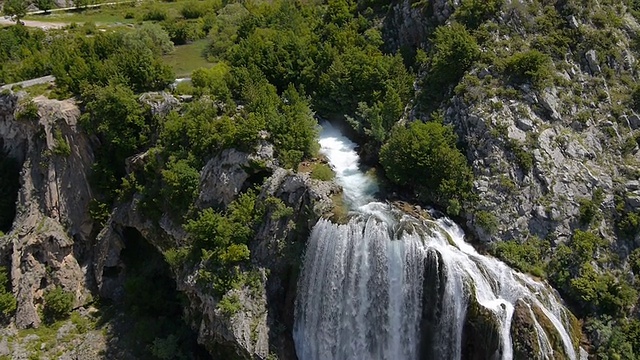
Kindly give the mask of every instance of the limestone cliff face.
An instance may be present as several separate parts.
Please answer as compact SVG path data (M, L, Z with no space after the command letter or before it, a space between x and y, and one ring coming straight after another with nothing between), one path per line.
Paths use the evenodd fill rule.
M1 239L3 258L8 259L10 265L13 291L19 301L15 321L16 325L21 328L38 326L40 322L38 311L44 291L54 286L61 286L64 290L74 294L76 306L82 304L89 294L89 283L86 264L91 247L90 240L92 225L88 209L91 193L88 181L89 170L94 160L88 137L79 131L76 123L81 112L71 100L62 101L50 100L41 97L33 99L38 114L37 118L16 120L15 115L25 107L18 96L9 94L0 96L0 136L3 140L4 150L17 159L22 165L16 217L11 231Z
M246 269L257 279L251 285L231 290L222 297L214 295L210 284L203 284L197 280L201 264L185 265L174 269L177 287L190 301L185 311L192 327L198 334L198 342L206 347L212 355L244 359L263 359L274 353L281 359L295 359L295 353L291 333L297 271L307 234L321 215L329 212L332 207L330 196L340 190L335 184L311 179L311 175L278 168L272 145L263 141L251 154L228 148L209 160L201 170L199 192L195 205L199 210L211 207L223 209L251 184L255 176L266 177L257 201L263 202L269 197L276 197L293 210L291 214L283 218L277 217L270 211L266 213L249 247L251 254L251 267ZM133 199L115 207L106 225L97 236L93 272L101 297L116 299L122 298L126 269L120 255L127 245L125 229L134 228L160 252L170 247L185 245L188 234L165 213L156 223L144 216L140 207L140 197L134 194ZM223 297L237 299L241 309L233 313L225 312L219 305ZM144 153L128 159L130 169L143 165L150 155Z
M0 137L5 151L22 164L16 217L10 232L1 238L2 262L10 267L13 291L19 301L14 323L20 328L38 327L41 322L39 311L45 290L58 286L75 295L75 306L84 304L93 290L102 298L122 300L127 270L121 255L127 244L126 229L135 229L160 252L169 247L186 243L187 233L165 213L157 222L147 218L140 209L140 196L136 195L130 200L116 205L103 229L97 229L90 217L89 204L92 197L89 180L93 157L90 140L77 126L80 111L73 101L48 100L42 97L33 99L38 114L28 111L34 108L22 94L9 94L0 96ZM301 174L277 167L271 144L264 142L251 154L229 149L209 160L201 171L200 192L196 205L201 209L213 206L225 208L252 180L256 163L267 178L257 201L263 201L268 197L276 197L295 211L284 217L267 212L255 237L249 245L251 252L251 268L259 279L252 286L231 290L227 295L238 299L242 309L232 314L226 313L218 306L221 298L214 295L207 285L196 282L199 265L174 269L177 288L187 296L189 303L185 310L187 317L198 334L198 341L213 353L245 359L264 358L275 353L282 359L296 358L291 333L298 264L307 234L321 215L329 212L332 207L330 196L340 190L335 184L311 179L309 174ZM147 94L139 99L144 103L155 101L154 111L161 113L180 104L170 95ZM132 169L148 160L149 153L142 153L127 160L127 169Z
M576 228L584 226L579 219L581 202L591 200L596 191L601 192L604 200L597 207L604 216L594 218L595 226L604 237L614 241L617 237L612 219L616 205L628 212L640 211L640 187L637 181L637 169L640 163L637 141L640 118L629 106L630 84L637 79L637 64L633 42L640 30L640 26L624 5L618 4L614 13L620 24L613 26L595 20L603 13L612 10L603 5L591 4L589 9L581 10L560 2L554 5L561 16L561 25L575 40L563 58L552 57L550 80L543 86L510 82L504 71L486 61L479 61L466 74L442 106L446 122L452 124L459 136L476 176L474 193L480 197L479 203L466 210L467 227L482 241L525 239L532 236L551 240L552 244L565 241ZM502 58L538 47L544 40L543 34L551 29L535 29L536 22L546 18L544 10L530 2L505 2L496 14L492 14L487 34L489 38L480 50L486 55ZM430 33L437 25L453 21L452 16L460 3L434 1L419 5L401 1L391 6L387 22L389 41L396 48L403 46L428 46ZM611 40L612 47L593 40L603 35ZM491 225L478 217L478 213L491 214ZM429 117L414 110L410 115L414 120Z

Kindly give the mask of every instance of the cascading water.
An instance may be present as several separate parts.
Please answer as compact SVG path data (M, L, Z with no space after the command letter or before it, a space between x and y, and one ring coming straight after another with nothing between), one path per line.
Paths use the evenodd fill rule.
M334 224L327 220L320 220L314 228L308 242L303 268L298 284L293 334L298 358L304 360L387 359L391 360L434 359L462 359L466 349L487 351L485 358L512 359L514 355L512 340L512 320L517 304L524 304L526 316L532 318L538 359L554 359L559 351L565 358L576 359L575 349L568 331L569 314L549 288L525 275L514 271L498 260L481 255L465 242L462 230L448 219L428 220L405 214L389 205L373 201L377 186L374 180L360 171L355 145L328 124L324 124L320 137L321 151L327 156L337 175L336 179L344 189L344 196L353 211L348 224ZM483 340L481 344L474 344L471 335Z

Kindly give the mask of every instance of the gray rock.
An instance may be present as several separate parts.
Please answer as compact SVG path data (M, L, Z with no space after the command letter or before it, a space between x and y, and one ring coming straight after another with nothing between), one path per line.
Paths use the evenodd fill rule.
M572 29L577 29L579 26L579 24L575 16L572 15L567 18L569 25Z
M172 95L168 93L164 92L150 92L142 94L139 98L139 101L144 104L149 106L151 110L151 114L154 116L166 116L170 111L175 109L180 106L180 101Z
M552 120L559 121L561 120L561 116L557 110L558 106L558 99L556 95L555 87L553 90L545 90L539 97L540 104L548 111L550 112L550 116Z
M634 191L626 194L626 204L631 208L634 210L640 209L640 190L636 190Z
M261 171L253 167L264 167L265 169L273 166L273 146L264 142L256 150L255 154L251 155L234 149L226 149L219 155L207 162L201 173L200 186L200 193L196 203L199 208L204 208L214 206L226 206L237 196L251 175L253 171Z
M640 190L640 181L636 180L632 180L625 183L625 187L627 191L631 191Z
M586 52L585 55L591 73L595 75L600 73L601 71L596 51L592 49Z
M3 238L2 249L5 259L10 259L12 287L18 303L14 323L20 328L39 326L40 320L37 308L45 289L58 285L73 294L75 303L80 305L89 294L86 276L76 256L87 252L91 246L89 241L93 223L89 215L89 201L93 198L87 177L94 160L88 137L79 130L76 123L81 112L72 100L59 101L38 97L32 100L38 107L39 119L28 121L14 121L11 106L17 105L10 96L1 98L0 102L8 100L0 108L0 137L10 154L14 154L22 165L20 176L21 188L18 195L17 212L11 232ZM59 141L57 133L70 145L70 155L54 152Z
M640 116L634 113L628 117L628 122L630 127L634 130L640 128Z

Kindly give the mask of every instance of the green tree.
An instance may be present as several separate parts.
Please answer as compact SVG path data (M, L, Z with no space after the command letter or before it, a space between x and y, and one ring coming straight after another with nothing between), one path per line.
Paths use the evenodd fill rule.
M398 126L392 132L389 139L383 146L380 153L380 161L388 178L395 184L412 188L416 191L420 199L433 202L445 208L452 210L471 195L473 175L464 155L456 147L457 137L450 127L437 122L415 122L407 126Z
M424 87L423 96L427 110L433 110L447 93L449 89L458 82L480 55L480 50L475 38L472 36L464 26L458 23L454 23L449 26L441 26L436 29L428 72L423 82Z
M94 180L97 181L97 185L105 194L109 194L120 185L120 179L125 176L125 159L148 145L151 132L151 128L144 109L138 102L136 97L132 90L122 84L114 84L104 87L91 86L82 94L85 101L85 112L81 118L80 123L89 133L97 136L101 144L96 153L96 163L94 167Z
M63 290L60 286L54 288L45 292L44 297L44 307L43 312L46 321L51 322L63 319L67 317L73 309L74 302L74 298L72 293Z
M506 74L515 82L529 82L533 85L541 89L552 74L551 69L552 62L550 56L537 50L530 50L523 52L517 53L506 59L504 66Z
M4 2L3 10L3 14L14 17L17 23L20 23L20 19L26 16L28 4L25 0L8 0Z
M34 4L41 10L45 12L45 13L49 11L52 8L54 4L53 0L36 0Z

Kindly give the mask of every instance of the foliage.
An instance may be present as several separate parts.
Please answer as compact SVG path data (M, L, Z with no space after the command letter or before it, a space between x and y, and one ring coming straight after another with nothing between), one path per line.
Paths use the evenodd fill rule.
M54 1L52 0L37 0L33 3L39 8L37 9L47 12L53 7L54 3Z
M182 45L204 37L205 34L196 22L181 20L169 19L163 22L162 26L169 35L172 42L177 45Z
M168 15L166 10L158 6L154 6L149 8L147 12L144 14L143 19L145 21L162 21L168 18Z
M13 26L6 28L0 28L0 63L0 82L4 82L9 83L47 75L51 70L51 65L46 54L43 51L45 35L44 31L23 26Z
M497 242L493 251L496 256L510 265L521 271L532 274L539 277L545 277L544 269L545 265L544 260L551 244L534 237L532 237L523 242L519 242L515 240L501 242Z
M217 212L211 209L206 209L200 212L196 219L188 221L184 228L190 235L192 247L192 255L205 266L200 272L199 281L210 284L216 294L221 295L227 292L237 281L242 274L238 266L249 259L250 253L247 244L253 235L258 219L262 217L263 211L256 205L256 195L252 190L241 195L229 205L225 213Z
M63 290L62 287L57 286L44 292L44 301L43 314L46 321L51 322L66 318L72 311L74 303L74 297L72 293Z
M186 1L180 11L180 14L186 19L194 19L202 17L206 14L207 11L206 4L196 1Z
M95 151L96 162L93 167L92 181L95 188L106 197L102 202L110 202L115 190L119 187L121 180L125 175L125 159L148 145L151 134L151 123L144 108L140 106L132 90L121 84L112 84L105 87L90 86L83 94L85 101L85 111L80 119L80 123L89 134L96 135L100 141L100 145Z
M9 277L9 273L5 267L0 267L0 311L2 314L2 318L5 319L13 315L17 307L17 301L13 294L11 290L11 283Z
M427 110L435 108L444 97L449 89L458 82L480 55L480 49L475 39L462 24L454 23L449 26L441 26L436 29L433 41L433 45L428 66L428 72L423 81L423 98L424 104Z
M593 264L594 259L604 259L602 252L606 252L605 240L590 232L576 230L568 245L562 245L558 246L548 265L548 273L552 282L571 300L575 302L583 314L607 314L615 316L625 315L638 298L637 291L631 287L625 278L610 271L596 269Z
M433 202L445 208L454 200L460 203L469 198L471 192L473 176L464 156L456 147L457 138L450 127L434 122L423 123L415 122L408 126L398 126L393 130L389 139L382 148L380 154L380 161L389 179L397 185L413 188L420 199ZM418 184L414 179L422 179Z
M15 115L16 119L20 121L37 121L39 117L38 111L39 111L38 105L31 100L30 100L21 106L20 110Z
M604 199L603 197L604 193L601 189L597 189L593 194L591 199L580 199L579 202L580 206L579 211L579 219L582 224L586 225L590 225L594 220L597 214L601 204Z
M503 0L464 0L456 10L453 16L468 28L473 29L477 28L485 21L497 14L503 4Z
M174 46L169 37L169 35L160 25L151 23L145 23L135 31L125 35L125 42L130 43L132 47L136 46L135 44L139 42L143 43L147 49L151 49L154 55L156 56L168 54L174 51Z
M186 214L190 206L196 198L200 177L199 171L191 166L189 161L183 159L178 160L171 158L162 173L163 185L161 193L172 211L172 214Z
M136 92L164 89L166 85L173 81L173 74L168 66L162 63L159 52L166 49L166 45L162 43L162 35L156 33L152 35L157 29L144 27L132 33L115 32L111 33L98 33L91 37L76 35L56 38L51 45L52 74L56 77L56 85L62 89L77 95L81 95L87 85L96 85L105 86L111 83L119 83L127 86Z
M311 178L324 181L328 181L332 180L335 176L335 174L329 165L320 163L316 164L315 163L311 172Z
M230 70L229 66L224 63L219 63L210 68L202 68L194 70L191 76L193 86L197 88L201 94L209 94L215 96L216 98L226 102L231 102L232 95L228 85Z
M475 220L476 224L489 234L492 235L496 233L498 229L498 221L495 216L491 213L487 211L482 210L475 213Z
M54 132L55 146L51 149L54 154L67 157L71 155L71 148L69 143L64 137L60 129L55 129Z
M516 53L505 60L504 65L505 72L514 82L519 83L528 82L537 87L538 88L542 88L551 76L551 66L552 62L549 56L537 50L530 50L524 52Z
M241 311L243 307L237 294L227 294L218 302L218 307L227 317L231 317Z
M3 12L5 15L15 17L17 22L26 15L27 11L28 3L24 0L5 0L3 7Z

